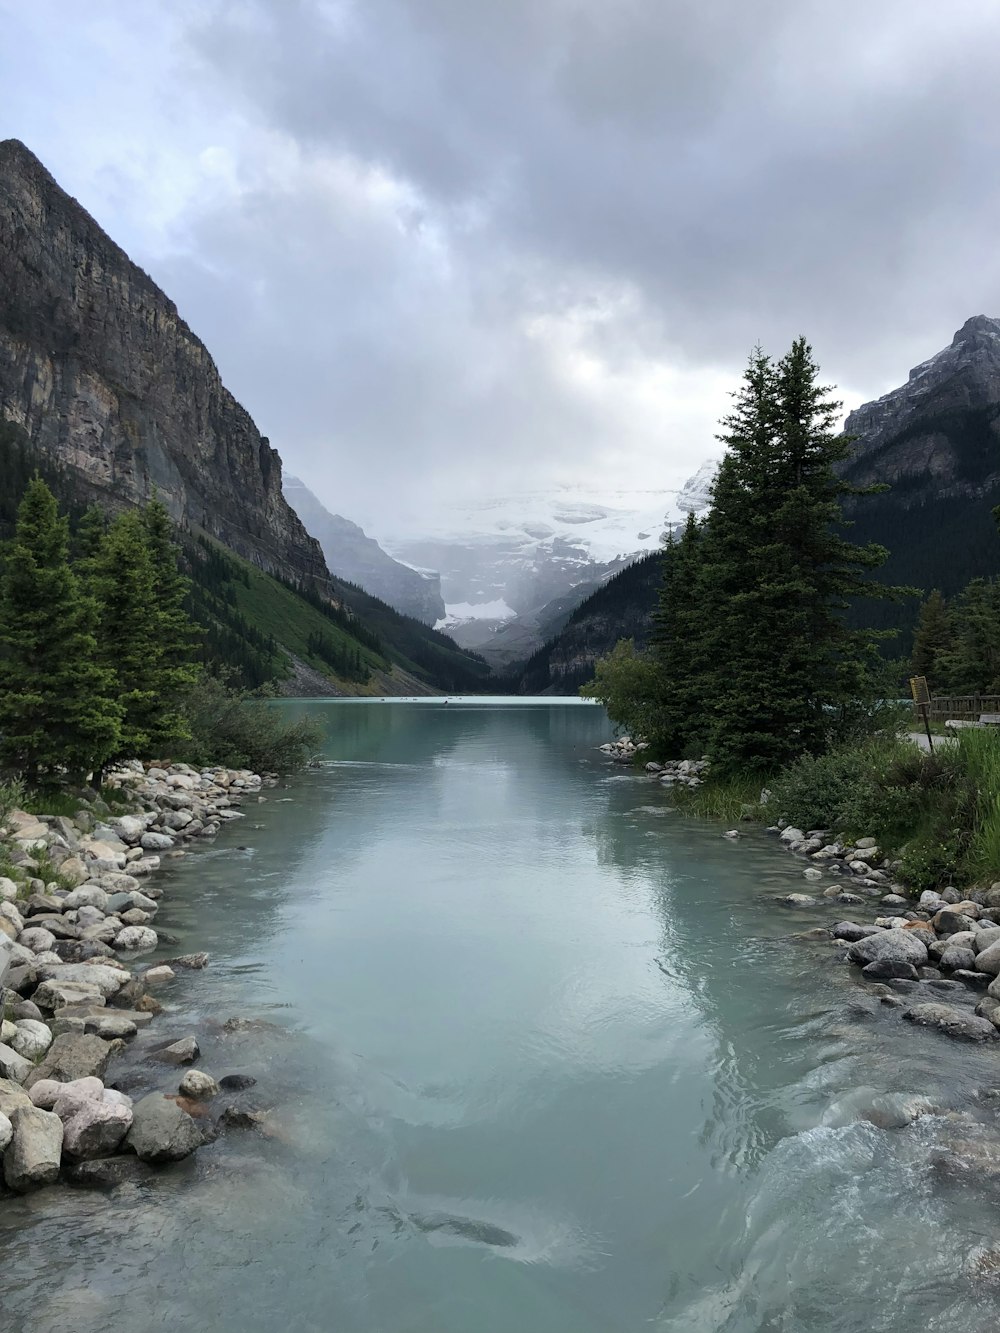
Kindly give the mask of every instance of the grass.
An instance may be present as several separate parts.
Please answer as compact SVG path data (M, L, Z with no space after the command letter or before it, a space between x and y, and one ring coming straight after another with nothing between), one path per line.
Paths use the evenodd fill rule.
M699 817L733 824L744 820L758 820L762 818L763 808L760 803L762 785L759 779L747 778L714 779L710 777L700 786L692 788L675 785L672 789L678 807L685 813Z

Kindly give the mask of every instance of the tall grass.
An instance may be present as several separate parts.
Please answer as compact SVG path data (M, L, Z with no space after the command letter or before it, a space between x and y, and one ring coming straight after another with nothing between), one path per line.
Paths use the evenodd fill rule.
M959 765L974 796L975 812L969 847L966 856L969 871L977 881L985 883L1000 879L1000 735L991 728L968 728L960 731L955 750Z
M762 816L760 780L749 777L737 777L722 779L713 779L710 775L703 785L693 788L675 785L672 790L677 806L685 813L704 818L733 823L743 820L759 820Z

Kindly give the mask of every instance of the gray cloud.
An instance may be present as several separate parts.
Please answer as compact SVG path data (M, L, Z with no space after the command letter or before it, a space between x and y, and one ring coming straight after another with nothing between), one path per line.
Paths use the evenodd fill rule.
M164 180L184 177L185 152L202 165L145 240L133 212L126 220L143 258L217 356L225 376L295 467L346 513L395 522L456 495L580 475L593 485L677 483L714 449L713 424L753 342L781 351L800 331L811 337L826 372L855 398L881 392L941 345L970 313L1000 313L1000 258L994 241L1000 204L1000 85L994 75L1000 13L976 0L840 1L518 0L213 0L178 6L139 130L173 145ZM140 152L113 175L144 193ZM72 130L63 126L55 155L72 153ZM114 159L114 132L106 135L105 182ZM43 85L27 96L65 95ZM105 26L116 7L98 3Z

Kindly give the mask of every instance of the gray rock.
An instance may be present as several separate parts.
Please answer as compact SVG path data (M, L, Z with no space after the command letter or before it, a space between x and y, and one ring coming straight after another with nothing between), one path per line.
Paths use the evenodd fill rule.
M55 942L56 936L45 928L29 925L19 933L17 939L20 944L36 953L44 952L51 949Z
M226 1091L240 1091L245 1090L256 1085L257 1081L253 1076L238 1073L224 1076L218 1081L220 1089Z
M1000 927L995 926L985 927L979 921L975 936L975 942L974 946L977 954L985 951L1000 940Z
M960 931L975 930L975 922L972 918L950 908L941 909L932 919L933 925L940 935L951 935Z
M84 1159L107 1156L116 1152L132 1125L133 1111L126 1105L113 1102L88 1100L77 1103L77 1109L64 1122L64 1151L73 1158Z
M779 900L790 907L812 907L817 905L817 899L813 896L801 893L790 893Z
M67 1006L84 1001L94 1000L103 1005L105 1001L97 986L47 980L40 983L33 995L33 1002L42 1009L56 1012Z
M179 1090L182 1095L199 1100L209 1100L216 1096L220 1090L218 1083L209 1074L197 1069L190 1069L184 1074L179 1086Z
M13 1126L8 1116L4 1113L0 1111L0 1153L4 1152L12 1140L13 1136Z
M32 1070L32 1063L7 1044L0 1043L0 1077L21 1084L25 1082Z
M146 829L146 820L137 816L125 816L108 821L110 828L123 842L133 845L139 841Z
M135 1036L138 1030L136 1023L122 1014L114 1013L107 1013L86 1023L86 1028L104 1040L129 1039Z
M44 979L81 984L96 987L103 996L108 997L115 995L129 979L129 973L107 965L79 963L81 964L63 964L56 966L45 966L39 970Z
M952 973L953 979L973 988L986 990L990 980L989 975L973 970L957 969Z
M118 950L125 952L146 952L155 948L158 943L158 937L155 931L145 925L126 926L115 938L114 947Z
M170 850L175 844L174 838L166 834L147 832L141 837L140 844L144 851L159 852Z
M908 900L904 897L895 893L888 893L881 898L881 904L886 907L899 907L904 908L908 906Z
M46 1023L33 1019L20 1019L16 1024L16 1033L10 1043L16 1052L32 1063L44 1056L52 1041L52 1034Z
M162 1062L175 1065L190 1063L196 1059L200 1053L200 1049L196 1040L193 1036L188 1036L160 1049L155 1052L155 1058Z
M991 1022L996 1028L1000 1029L1000 1000L987 996L980 1000L975 1009L975 1014Z
M68 1114L83 1100L101 1100L104 1090L102 1079L90 1076L70 1082L64 1082L53 1079L44 1079L36 1081L30 1091L30 1101L41 1109L55 1110L57 1103L62 1102L69 1108ZM62 1116L62 1112L57 1110L57 1114Z
M207 966L209 959L208 953L201 952L197 953L184 955L168 960L169 965L189 970L201 970Z
M945 950L940 959L940 965L943 970L950 971L958 969L971 970L977 966L976 956L971 948L958 947L949 943L949 947Z
M974 960L974 969L992 976L1000 976L1000 934L998 934L997 941L976 954Z
M145 1180L153 1175L153 1168L133 1155L123 1155L69 1164L65 1173L67 1183L75 1187L111 1190L122 1184Z
M64 909L68 910L87 906L103 911L107 910L108 896L104 889L95 884L85 884L73 890L64 901Z
M142 1161L155 1164L181 1160L191 1154L203 1141L195 1121L174 1102L168 1099L162 1093L154 1092L141 1099L134 1107L132 1126L127 1137L127 1145Z
M871 925L867 926L848 921L844 921L836 924L832 927L830 933L835 938L845 940L852 943L872 935L882 933L881 928Z
M31 1106L19 1106L9 1116L13 1130L12 1142L4 1153L3 1164L5 1182L9 1188L20 1194L52 1183L58 1178L63 1138L63 1125L56 1114Z
M880 959L866 965L862 969L863 975L871 979L895 979L918 980L918 973L916 968L913 964L894 959Z
M14 1004L12 1010L14 1021L28 1019L33 1019L38 1021L42 1021L43 1017L40 1009L31 1000L23 999Z
M103 1079L112 1054L111 1045L95 1035L72 1033L65 1033L55 1038L44 1059L31 1073L26 1081L29 1087L41 1079L55 1079L61 1082L68 1082L91 1076Z
M998 1031L989 1020L950 1005L938 1002L923 1002L904 1011L903 1017L909 1021L922 1026L932 1027L954 1038L975 1042L992 1041L998 1037Z
M851 961L863 966L876 961L894 961L911 964L916 967L927 963L928 957L927 949L920 940L913 938L914 932L904 929L883 931L876 935L871 935L852 944L848 955Z
M9 1118L14 1110L19 1106L31 1105L31 1099L22 1086L11 1080L0 1077L0 1113L4 1114Z

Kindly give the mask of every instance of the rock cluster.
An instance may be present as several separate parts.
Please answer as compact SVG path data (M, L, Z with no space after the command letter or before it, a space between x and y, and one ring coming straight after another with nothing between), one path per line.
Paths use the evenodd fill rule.
M135 1175L134 1158L154 1166L189 1155L205 1136L183 1105L213 1098L220 1090L211 1075L189 1068L181 1081L178 1100L152 1093L137 1103L104 1083L111 1061L162 1008L147 989L171 981L177 968L197 969L207 965L207 954L186 955L141 971L136 960L162 943L154 925L162 891L149 882L163 854L176 854L193 839L214 837L225 822L243 817L233 806L242 798L258 794L265 780L249 772L214 768L200 771L183 764L145 768L136 762L111 776L129 813L113 814L94 792L82 796L80 811L72 818L12 811L0 832L4 855L19 879L0 877L0 1144L3 1182L19 1193L51 1183L62 1175L72 1184L107 1185ZM190 1064L199 1054L194 1037L163 1043L155 1058L167 1064ZM42 874L57 874L48 884Z
M681 760L662 763L650 761L645 764L645 771L666 786L679 785L693 787L701 785L709 765L707 759L697 760ZM633 764L642 752L649 748L645 741L634 742L628 736L600 745L599 749L615 762Z

